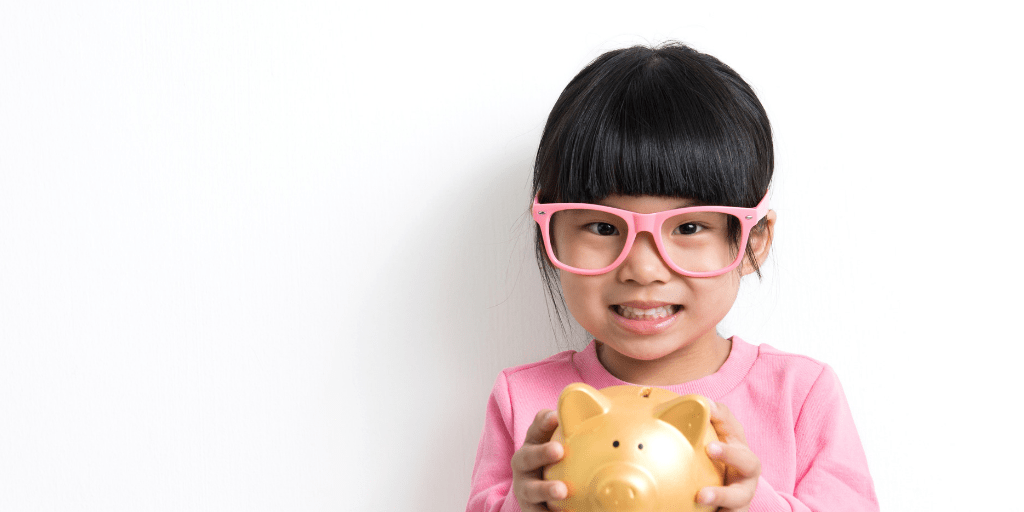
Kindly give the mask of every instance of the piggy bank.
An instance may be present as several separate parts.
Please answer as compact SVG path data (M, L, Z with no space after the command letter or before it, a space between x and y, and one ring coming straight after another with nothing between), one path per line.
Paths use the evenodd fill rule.
M628 385L607 387L599 391L584 383L574 383L563 389L558 402L559 424L551 438L564 446L564 456L560 461L545 468L544 479L564 481L568 488L568 497L563 500L548 502L550 510L573 512L664 512L710 511L714 508L696 503L696 495L702 487L723 485L724 465L707 457L706 444L718 438L710 423L709 400L699 395L680 396L664 389Z

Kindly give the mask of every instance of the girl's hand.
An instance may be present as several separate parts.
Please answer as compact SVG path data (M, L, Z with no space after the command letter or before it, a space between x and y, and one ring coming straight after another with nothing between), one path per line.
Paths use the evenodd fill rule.
M702 504L716 506L722 511L746 512L754 495L761 470L759 458L748 447L742 426L724 404L711 402L711 422L716 431L721 442L712 442L707 445L706 450L710 458L726 464L725 487L705 487L698 494L697 501Z
M541 410L536 416L526 435L523 446L511 458L511 466L513 473L513 492L523 512L548 511L546 502L566 498L568 490L562 481L543 481L543 468L560 460L565 452L559 443L550 441L552 435L558 424L557 416L550 410Z

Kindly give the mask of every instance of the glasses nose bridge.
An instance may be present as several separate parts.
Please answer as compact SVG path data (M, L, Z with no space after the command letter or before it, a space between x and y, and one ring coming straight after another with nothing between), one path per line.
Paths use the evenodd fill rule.
M634 241L633 248L630 253L636 252L636 244L642 244L640 234L644 232L650 233L651 250L659 255L659 258L664 259L659 246L660 244L659 239L660 235L657 224L656 219L657 214L653 213L649 214L637 213L633 212Z
M657 281L666 282L670 276L671 271L667 260L660 247L658 228L656 220L656 214L644 214L633 212L633 243L619 266L620 278L644 284L648 284ZM644 231L651 234L650 240L646 240L641 235Z
M645 231L650 233L653 237L657 238L658 234L656 231L656 214L648 214L634 213L633 216L634 226L637 234Z

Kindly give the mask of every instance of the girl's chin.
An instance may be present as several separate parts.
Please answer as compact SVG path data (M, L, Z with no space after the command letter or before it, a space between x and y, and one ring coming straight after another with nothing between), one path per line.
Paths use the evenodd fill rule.
M614 352L614 356L636 361L642 361L646 362L659 360L671 354L681 347L675 346L671 346L658 342L659 340L648 339L646 340L627 341L614 344L602 342L605 350Z

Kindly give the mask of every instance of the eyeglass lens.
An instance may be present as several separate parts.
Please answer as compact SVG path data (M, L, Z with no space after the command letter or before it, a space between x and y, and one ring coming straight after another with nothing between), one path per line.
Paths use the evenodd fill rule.
M626 221L617 215L603 211L580 208L556 211L552 216L550 223L550 239L556 259L567 266L585 270L594 270L608 267L622 254L627 238L628 227ZM707 272L720 270L731 265L736 258L737 252L734 241L740 225L739 219L729 214L714 212L688 212L666 219L660 233L665 256L681 269L694 272Z

